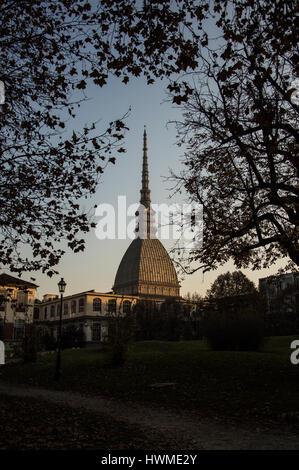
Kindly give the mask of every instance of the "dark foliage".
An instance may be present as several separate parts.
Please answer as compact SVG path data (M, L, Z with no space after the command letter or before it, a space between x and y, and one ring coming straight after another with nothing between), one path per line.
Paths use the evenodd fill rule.
M135 338L137 341L152 340L161 340L172 341L198 339L200 337L199 326L199 318L190 315L190 307L179 302L169 300L162 303L159 309L153 302L139 302L135 307L134 312L136 316L136 327Z
M249 279L240 271L235 271L219 275L213 283L210 289L208 290L207 295L208 298L219 298L224 297L235 296L245 294L257 294L257 290L253 282Z
M270 299L264 298L265 312L266 312L265 319L266 331L268 335L285 335L298 334L299 330L299 294L298 287L295 285L284 289L278 293L275 297Z
M79 328L74 325L70 325L63 328L62 333L61 341L62 349L64 349L76 347L80 347L83 345L84 341L84 336L83 329Z
M47 351L52 351L56 349L57 347L57 342L55 338L47 331L43 333L41 337L41 342L43 349L45 349Z
M116 314L110 318L109 325L109 330L108 341L106 349L110 357L110 364L114 367L122 367L126 363L128 356L129 349L130 345L134 338L135 324L135 319L134 314L131 312L124 315L120 314Z
M270 313L266 316L265 320L266 334L271 336L282 335L282 336L295 334L299 333L299 314L293 311L292 312L284 311L275 311L277 312Z
M23 341L23 354L24 362L36 362L38 358L38 354L41 350L41 342L40 331L35 324L27 324L25 328L25 335Z
M238 311L228 311L219 309L215 310L211 310L205 314L201 322L201 327L202 333L213 350L252 351L256 351L262 346L264 337L264 324L263 319L259 313L250 308L244 307Z
M178 187L188 191L190 199L204 205L204 239L202 249L188 253L187 258L178 260L187 270L216 268L232 258L237 267L267 268L284 255L298 265L298 189L295 183L298 172L297 146L298 142L298 98L292 82L298 73L298 50L297 3L293 0L217 0L173 1L106 0L90 2L83 0L29 0L17 2L6 0L1 3L1 23L0 30L2 79L6 90L6 102L1 106L0 123L1 175L0 252L2 265L17 272L41 269L51 275L64 252L56 243L66 238L70 248L77 252L84 249L84 234L91 228L89 212L80 210L78 200L95 192L99 178L108 162L115 163L116 148L124 135L125 125L121 118L109 123L99 134L93 122L82 129L73 130L68 122L75 114L77 104L84 100L88 80L101 87L107 83L110 73L127 83L131 77L145 76L149 84L163 77L170 78L169 90L171 102L183 107L184 117L177 124L180 144L188 146L185 158L186 171L175 177ZM22 256L20 250L24 243L30 248L28 256Z

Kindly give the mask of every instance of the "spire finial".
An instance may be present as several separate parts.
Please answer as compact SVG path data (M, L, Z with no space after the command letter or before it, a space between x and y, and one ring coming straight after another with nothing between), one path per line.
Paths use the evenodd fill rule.
M153 216L153 212L151 208L150 192L149 185L148 159L147 152L147 138L146 127L144 124L143 143L143 154L142 177L142 185L140 203L143 207L138 211L139 219L137 232L139 237L148 239L155 238L155 231L153 228L152 222L154 218Z
M147 138L146 127L144 124L143 146L143 156L142 177L142 183L141 196L140 203L146 207L147 208L151 207L150 206L150 200L149 179L148 165L147 146Z

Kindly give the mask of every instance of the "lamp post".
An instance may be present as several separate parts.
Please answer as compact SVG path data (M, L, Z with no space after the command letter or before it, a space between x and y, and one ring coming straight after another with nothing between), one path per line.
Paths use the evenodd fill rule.
M59 324L58 343L58 347L57 358L56 363L55 380L59 380L61 375L61 358L62 328L62 314L63 294L66 288L66 284L63 278L61 278L60 283L59 281L58 286L60 294L60 311Z
M0 304L4 304L3 305L3 316L2 318L2 314L0 319L1 325L1 340L2 340L6 339L4 338L5 320L5 303L4 305L5 299L5 297L2 293L0 296ZM2 310L2 305L1 306L1 312Z

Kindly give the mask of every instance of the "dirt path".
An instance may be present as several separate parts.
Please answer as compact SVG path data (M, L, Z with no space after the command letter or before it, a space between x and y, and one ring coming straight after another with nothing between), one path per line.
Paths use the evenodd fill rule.
M269 449L280 450L299 450L299 436L290 431L284 432L267 428L251 430L247 428L236 425L221 423L189 415L185 413L178 414L171 411L152 406L146 406L130 402L124 402L111 398L85 396L75 393L14 385L0 381L0 394L10 395L20 397L33 397L75 408L83 408L89 411L103 413L112 417L117 420L127 422L131 424L136 424L144 429L155 430L181 440L183 450L184 442L188 442L190 450L190 443L195 450L238 449L263 450Z

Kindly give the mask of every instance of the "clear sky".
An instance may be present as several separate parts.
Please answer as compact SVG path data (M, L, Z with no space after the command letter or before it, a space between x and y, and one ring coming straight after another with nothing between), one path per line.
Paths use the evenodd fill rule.
M131 107L131 111L126 123L129 128L124 144L127 151L124 155L116 153L117 160L115 165L111 165L105 170L96 195L83 203L87 209L97 204L106 203L116 204L118 195L126 195L128 204L138 202L140 195L143 139L143 126L147 126L150 185L152 203L168 203L171 184L162 178L169 175L169 168L178 171L182 168L180 160L184 151L175 145L176 133L174 125L166 125L169 120L180 118L180 110L170 103L166 101L166 84L162 82L152 85L147 85L144 79L134 79L127 85L122 84L119 80L112 78L107 86L101 89L91 85L87 90L88 101L81 105L75 124L68 122L68 132L100 118L98 125L99 131L104 130L107 123L122 116ZM31 275L39 286L37 295L40 300L45 293L58 294L57 283L62 276L67 283L66 295L93 289L100 292L106 292L111 290L119 263L131 240L98 240L93 229L88 235L85 253L74 254L69 250L57 268L60 274L51 278L39 273L28 274L23 278L30 280ZM201 271L186 277L181 283L181 295L185 294L189 291L204 294L218 275L229 270L234 271L234 266L230 263L218 270L203 275ZM260 277L264 277L277 272L278 266L274 266L270 269L254 272L247 270L242 271L257 284Z

